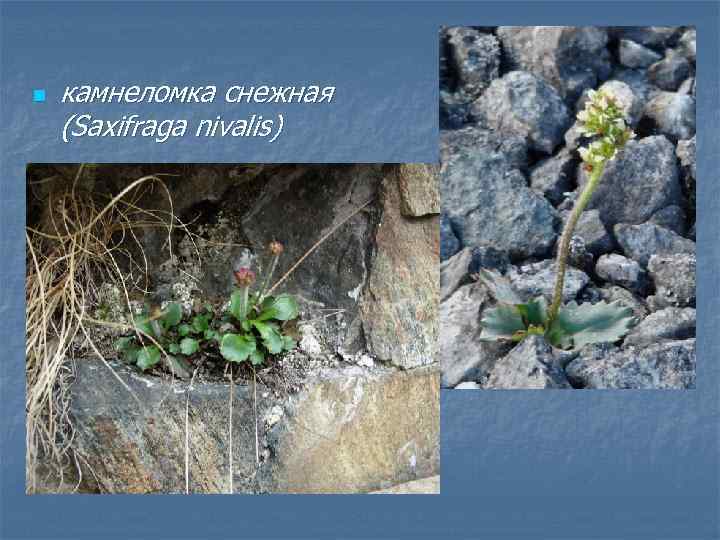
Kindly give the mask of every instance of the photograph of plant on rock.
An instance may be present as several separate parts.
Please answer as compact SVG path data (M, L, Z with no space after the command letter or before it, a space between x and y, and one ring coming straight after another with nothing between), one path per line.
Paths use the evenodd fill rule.
M439 291L439 193L437 165L82 164L30 164L27 169L27 493L439 493L439 372L437 351Z
M695 222L695 69L696 33L691 27L447 27L440 29L441 258L440 335L441 387L463 389L687 389L695 387L696 267Z

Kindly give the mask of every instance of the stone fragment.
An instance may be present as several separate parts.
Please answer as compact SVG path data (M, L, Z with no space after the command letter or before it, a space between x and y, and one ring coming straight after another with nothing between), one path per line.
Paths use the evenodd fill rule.
M696 310L692 308L680 308L670 307L652 313L640 322L628 335L624 340L624 347L633 346L650 346L664 341L683 340L695 337L696 327Z
M549 155L562 139L563 135L571 123L570 115L565 105L555 89L539 77L523 71L513 71L494 81L481 97L473 104L472 115L479 119L489 127L501 134L516 135L525 138L530 148Z
M640 124L641 129L662 134L674 141L682 139L688 139L694 136L696 128L695 107L695 98L690 95L668 92L659 92L646 104Z
M567 365L565 371L573 386L590 389L686 389L695 387L695 376L696 362L695 339L672 341L647 346L631 347L622 350L607 344L589 346L583 349L578 357Z
M617 224L614 229L615 235L623 253L628 257L636 261L643 267L647 267L649 259L654 255L695 254L695 243L667 229L649 222L639 225Z
M404 216L413 217L419 217L440 214L439 175L439 166L424 164L401 164L396 167L397 176L401 197L401 211Z
M648 270L655 284L656 292L651 305L656 309L669 306L686 307L695 307L696 297L696 253L677 253L666 255L652 255L649 260Z
M663 57L651 49L627 39L621 39L619 43L619 59L621 64L630 68L645 68L658 61Z
M636 261L627 258L621 255L612 253L601 256L597 261L595 270L598 276L604 280L640 294L645 292L649 284L647 274Z
M530 336L522 341L504 357L497 362L493 370L482 386L487 389L567 389L571 387L553 353L552 348L542 336Z
M499 76L500 58L500 49L498 40L494 35L480 32L473 28L465 27L451 27L446 30L450 52L450 59L458 78L458 84L463 93L470 100L477 98L484 92L491 82Z

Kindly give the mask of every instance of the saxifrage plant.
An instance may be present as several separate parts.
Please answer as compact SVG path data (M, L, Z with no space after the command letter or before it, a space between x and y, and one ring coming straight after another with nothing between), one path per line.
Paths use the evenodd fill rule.
M297 345L293 339L283 333L283 323L296 318L299 312L297 302L291 295L285 294L274 296L268 295L270 280L284 247L278 242L272 242L270 246L271 260L263 285L251 295L249 290L255 281L255 274L249 268L242 268L234 273L238 286L231 296L230 313L230 322L234 327L234 331L224 334L222 338L220 352L225 359L231 362L242 362L248 360L254 365L262 364L268 355L291 350Z
M233 273L238 286L231 295L228 312L221 317L215 317L212 306L206 305L201 312L185 318L178 303L170 303L162 310L157 309L152 312L147 309L133 319L134 335L122 337L115 342L115 347L125 360L135 364L142 370L150 369L164 359L173 372L187 374L190 370L185 359L208 350L218 350L225 360L235 363L248 361L254 366L262 364L268 356L292 350L296 345L296 341L284 333L283 324L298 317L299 313L297 301L290 294L268 295L270 281L284 247L278 242L273 242L268 246L271 257L269 267L260 289L251 294L250 290L256 279L255 273L248 268L241 268Z
M564 349L581 349L585 344L617 341L625 335L635 322L631 309L616 302L607 303L603 301L593 304L571 302L562 306L564 280L573 232L581 215L599 184L607 163L613 159L626 142L634 137L633 131L626 125L622 109L613 96L606 92L590 90L584 110L577 114L583 135L596 138L585 148L580 148L579 152L589 176L588 181L578 198L565 224L557 252L556 277L551 304L548 306L544 296L524 301L512 290L508 281L495 272L482 270L476 275L488 288L498 302L497 306L485 311L482 321L481 339L520 341L530 335L542 335L553 346Z

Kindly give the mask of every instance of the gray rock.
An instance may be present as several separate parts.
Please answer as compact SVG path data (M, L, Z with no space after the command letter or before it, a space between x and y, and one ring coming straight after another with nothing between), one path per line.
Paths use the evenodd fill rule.
M559 204L565 197L565 193L570 191L574 188L575 172L577 161L575 157L569 151L562 151L557 155L546 159L542 161L531 170L530 175L530 185L533 190L544 196L554 205Z
M404 216L413 217L419 217L440 214L439 173L438 165L422 164L400 164L395 169L401 197L401 211Z
M472 263L472 248L464 248L453 256L441 262L440 269L440 301L442 302L448 298L462 285L469 283L471 281L470 274L470 267Z
M599 209L601 219L606 226L611 227L617 223L641 223L647 220L657 211L667 206L681 204L682 195L678 177L678 170L673 145L663 136L646 137L639 141L629 141L624 149L618 153L616 158L608 163L599 184L587 207ZM585 171L579 168L578 177L581 187L587 183L588 177Z
M631 68L642 68L647 67L661 59L661 55L650 49L633 41L625 39L621 39L619 43L619 60L622 65Z
M553 353L552 348L542 336L530 336L524 340L498 362L482 386L488 389L567 389L571 387Z
M506 251L513 260L520 260L533 256L542 256L549 253L557 236L555 230L556 214L550 203L527 187L524 176L516 169L512 169L504 156L490 149L488 153L479 147L474 153L456 153L452 160L443 164L441 175L442 208L462 246L492 246L502 251Z
M594 267L594 256L588 250L582 237L581 237L575 235L571 237L569 244L568 265L569 265L589 273L593 271ZM557 257L557 251L558 247L556 244L555 257Z
M506 253L489 246L482 246L474 248L465 248L452 257L441 263L440 274L441 302L445 300L459 287L471 281L471 274L477 273L480 268L491 269L504 273L508 269L510 262Z
M374 199L384 175L381 167L353 166L331 167L313 166L299 167L293 171L282 170L265 181L258 200L242 220L242 227L255 251L265 255L267 245L273 240L281 241L285 249L276 269L276 278L284 274L301 257L336 223L369 199ZM357 312L357 297L347 293L361 290L367 278L366 256L372 243L373 224L368 214L361 212L349 220L337 233L330 236L290 276L283 285L285 291L335 308L344 309L351 315Z
M696 62L696 32L695 28L690 28L684 32L678 41L678 49L681 54L690 61L694 63Z
M359 313L368 349L377 357L405 369L437 363L437 340L439 328L437 318L439 299L439 220L437 216L405 218L402 214L400 189L392 174L388 174L383 180L380 192L380 212L379 221L375 231L374 248L368 260L368 273L359 304ZM347 293L351 298L361 292L357 289ZM331 265L342 264L342 257Z
M609 252L613 249L614 245L613 239L600 219L600 215L597 209L583 211L576 226L574 233L574 237L579 237L583 239L587 251L596 257ZM568 212L563 217L566 221Z
M440 257L441 261L444 261L456 254L460 249L460 243L453 231L449 220L445 214L441 215L440 228L440 234L441 250Z
M472 28L466 27L453 27L446 30L450 52L450 59L457 75L460 88L469 99L474 99L480 96L494 79L499 76L500 58L500 49L498 40L494 35L480 32Z
M672 92L676 91L680 85L691 73L691 69L690 64L686 58L671 49L668 49L664 58L648 68L648 77L651 82L660 88L667 91Z
M643 69L631 69L620 66L615 68L611 75L611 79L623 82L630 87L642 106L644 106L644 103L656 94L661 91L650 82L647 76L647 70Z
M188 443L190 453L188 477L190 493L229 493L232 481L234 493L277 493L362 492L437 473L439 466L439 378L436 370L426 368L405 372L361 369L353 366L304 381L304 388L290 399L276 399L271 390L258 381L256 404L252 385L234 384L233 437L229 438L228 421L229 383L196 381L191 385L138 372L125 365L113 362L109 364L124 384L119 384L106 365L93 358L78 359L70 403L75 433L72 447L82 455L85 475L105 493L186 493L185 448ZM230 441L233 445L233 476L229 476ZM261 462L256 462L256 428ZM406 455L410 439L413 459ZM186 406L189 412L186 432ZM422 414L407 414L414 409Z
M469 122L471 104L464 95L442 89L440 91L439 116L440 130L456 130L461 128Z
M665 45L676 32L677 27L663 26L625 26L621 27L611 27L610 34L618 38L630 40L645 46L661 50L664 49Z
M541 295L550 301L552 297L556 274L555 269L555 261L550 259L518 267L512 267L507 276L516 292L524 299L530 299ZM572 267L568 267L565 276L563 292L563 301L568 302L575 299L580 291L590 282L590 278L582 271Z
M589 346L583 349L578 357L569 363L565 371L573 386L591 389L686 389L695 387L695 370L696 366L695 339L681 340L640 347L634 347L621 350L608 344Z
M463 382L454 387L456 388L454 389L463 390L479 390L483 388L477 383L475 382Z
M682 236L686 235L687 229L687 218L685 212L680 206L672 205L659 210L652 215L650 222L670 230Z
M679 141L676 150L676 155L680 161L682 178L691 208L694 212L696 205L696 138L694 135L691 139Z
M542 26L520 27L499 27L496 32L503 46L504 59L510 69L517 69L529 71L543 78L555 87L568 104L573 104L583 90L595 87L609 76L610 68L610 59L607 47L607 34L604 29L597 27Z
M477 126L468 126L461 129L450 131L440 131L440 150L441 162L444 166L463 155L470 154L474 155L479 153L498 160L503 160L509 168L513 168L523 170L527 168L528 160L528 149L524 137L518 136L502 136L491 130Z
M556 90L542 79L530 73L521 71L513 71L494 81L481 97L473 105L472 114L492 129L503 135L516 135L526 138L529 148L548 154L558 145L571 122L569 112Z
M653 255L694 254L695 250L695 243L669 230L652 223L646 223L638 225L618 224L614 229L616 238L624 254L628 257L638 262L642 267L647 267L649 260Z
M643 294L648 286L648 282L647 273L640 266L637 262L620 255L614 253L601 256L596 263L596 272L598 276L604 280L616 285L626 288L639 294Z
M677 93L682 95L686 94L694 96L695 92L694 93L695 83L695 77L690 77L683 81L682 83L678 88Z
M480 341L481 330L480 321L482 311L493 303L483 284L473 283L461 287L449 298L440 304L439 316L441 329L439 338L440 344L441 383L443 387L453 387L463 381L479 380L486 376L494 366L496 361L500 358L512 347L509 343Z
M651 303L651 307L657 309L670 306L683 307L694 307L696 300L696 255L692 253L674 253L667 255L654 255L649 259L648 270L655 284L656 292Z
M678 308L670 307L652 313L635 327L624 340L624 347L633 346L649 346L660 342L676 340L683 340L695 337L696 329L696 310L692 308Z
M695 100L693 96L670 92L659 92L646 104L640 124L642 129L663 134L674 141L681 139L688 139L694 136L696 128L695 105Z

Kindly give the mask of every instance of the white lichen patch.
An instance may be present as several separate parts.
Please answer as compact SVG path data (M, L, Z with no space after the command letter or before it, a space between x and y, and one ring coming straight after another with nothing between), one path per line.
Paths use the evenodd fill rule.
M265 415L264 422L268 429L272 427L280 421L284 415L284 409L279 405L275 405L267 411Z
M318 336L316 329L311 324L302 324L299 328L301 336L299 344L299 349L310 356L318 356L322 354L323 348Z

